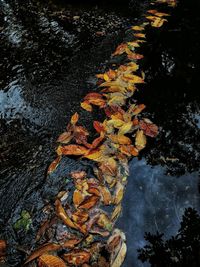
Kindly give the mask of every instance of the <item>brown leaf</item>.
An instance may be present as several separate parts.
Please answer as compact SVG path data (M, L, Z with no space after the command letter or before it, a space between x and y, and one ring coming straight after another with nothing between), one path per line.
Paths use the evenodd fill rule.
M27 259L24 264L27 264L32 261L44 254L47 253L61 249L61 245L53 243L50 243L46 244L38 248L34 251L33 252Z
M38 260L38 267L67 267L64 261L60 258L59 257L47 254L43 254L45 255L40 256Z
M81 191L77 190L75 190L73 194L73 202L75 206L79 206L83 201L84 200L84 196Z
M115 176L117 171L117 164L114 158L111 157L109 158L103 162L102 161L99 165L99 169L106 175L108 175Z
M4 240L0 240L0 257L4 257L6 254L6 241Z
M74 130L74 138L77 144L85 144L83 145L87 144L87 137L89 134L87 130L82 126L76 126Z
M131 156L138 156L138 150L132 145L121 145L119 148L119 149L124 155Z
M123 197L124 191L124 187L118 180L116 187L114 196L113 203L116 204L116 205L120 203Z
M40 238L44 235L48 228L49 228L55 223L57 218L55 217L52 218L47 220L42 223L37 233L36 237L36 241L40 240Z
M144 56L140 54L132 52L128 54L128 59L133 60L139 60L143 58L144 58Z
M61 159L61 156L58 156L49 166L47 172L47 174L51 174L57 167L58 166Z
M145 135L152 137L156 137L158 134L158 126L157 126L150 121L148 120L144 121L146 120L141 120L143 121L140 121L139 125L140 129L144 131Z
M68 262L70 264L72 264L76 266L79 266L85 263L88 263L91 257L91 255L88 251L84 250L73 250L72 252L64 254L63 256L64 260Z
M89 209L95 206L97 203L99 199L99 197L94 195L87 197L86 198L79 206L80 209Z
M102 213L99 215L98 221L97 219L97 224L102 228L110 232L111 231L113 226L112 223L106 214Z
M134 26L130 28L136 31L143 31L144 29L144 27L142 26Z
M69 145L65 146L59 147L59 153L61 153L63 155L74 155L78 156L86 154L88 151L88 149L82 146L78 145Z
M64 248L71 249L75 247L75 245L79 244L82 240L80 239L74 238L76 239L70 239L64 242L64 244L62 244L63 249Z
M146 38L146 35L143 33L135 33L134 36L138 38Z
M83 210L79 210L75 211L72 215L72 217L73 221L79 224L83 224L84 223L88 220L89 216L87 212Z

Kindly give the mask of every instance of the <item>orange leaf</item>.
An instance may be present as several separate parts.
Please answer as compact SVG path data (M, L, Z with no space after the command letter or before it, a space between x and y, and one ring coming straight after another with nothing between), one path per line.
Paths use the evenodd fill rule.
M142 26L134 26L130 28L136 31L143 31L144 29L144 27Z
M81 239L75 239L77 238L73 239L70 239L64 242L64 244L62 244L63 249L64 248L69 248L67 249L71 248L69 249L75 248L73 247L81 242Z
M105 129L102 123L98 121L94 121L93 124L93 126L98 133L106 131L105 130Z
M87 197L79 206L80 209L89 209L96 205L99 199L99 197L94 195Z
M109 139L113 140L111 141L118 144L120 144L127 145L132 143L130 138L129 138L124 135L108 135Z
M63 133L58 137L57 142L64 144L66 144L70 142L72 138L72 133L70 132L65 132Z
M57 167L61 159L61 156L58 156L49 166L47 172L47 174L49 174L53 172Z
M66 267L66 265L64 261L60 258L59 257L47 254L43 254L45 255L40 256L38 260L38 266L41 267Z
M92 112L92 107L88 101L85 101L81 103L81 107L86 110L90 112Z
M146 108L147 107L143 104L142 104L135 106L131 111L131 112L134 116L135 115L139 114L142 110Z
M138 38L146 38L146 35L143 33L135 33L134 36Z
M64 146L59 148L59 153L60 151L62 155L77 155L77 156L86 154L88 151L88 149L82 146L76 145L66 145L68 146Z
M116 161L112 158L110 158L105 161L101 163L100 162L99 168L104 174L108 175L115 176L117 172L117 165Z
M121 145L119 148L119 149L124 155L131 156L138 156L138 150L132 145Z
M73 202L75 206L78 206L83 202L84 198L83 194L78 190L75 190L73 194Z
M49 243L47 244L46 244L42 246L37 249L29 256L24 264L25 265L30 262L41 256L43 254L48 253L52 251L56 251L60 249L61 247L61 245L53 243Z
M127 47L127 44L123 43L121 44L117 47L115 51L112 55L114 56L123 54L125 51Z
M69 253L64 254L63 256L64 260L68 262L70 264L77 266L79 266L85 263L88 263L90 259L91 255L88 251L84 250L75 250Z
M87 142L87 137L89 134L87 130L82 126L76 126L74 130L74 138L77 144L84 144L84 146Z
M71 124L74 125L78 122L79 116L80 115L76 112L71 118Z
M78 210L72 214L72 217L73 221L79 224L83 224L84 223L88 220L89 216L87 212L82 210Z
M98 99L101 99L102 97L102 95L98 93L92 92L93 93L88 93L84 98L84 100Z
M131 52L131 53L128 54L128 59L133 60L139 60L143 58L144 58L144 56L140 54Z

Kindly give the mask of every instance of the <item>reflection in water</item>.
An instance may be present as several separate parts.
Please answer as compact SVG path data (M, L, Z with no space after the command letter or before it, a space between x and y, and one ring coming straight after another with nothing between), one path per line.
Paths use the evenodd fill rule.
M165 237L168 238L176 233L180 227L180 222L186 208L193 207L200 211L200 197L198 193L198 184L199 180L198 173L193 173L192 178L190 174L186 174L176 179L173 177L165 175L166 169L158 166L154 167L149 166L144 159L140 161L134 159L130 164L130 176L129 178L125 196L123 202L123 214L119 221L119 227L123 229L127 236L128 252L127 259L123 267L131 267L129 266L139 267L146 266L137 260L137 249L144 246L145 243L144 238L144 233L147 232L155 233L158 231L165 234Z

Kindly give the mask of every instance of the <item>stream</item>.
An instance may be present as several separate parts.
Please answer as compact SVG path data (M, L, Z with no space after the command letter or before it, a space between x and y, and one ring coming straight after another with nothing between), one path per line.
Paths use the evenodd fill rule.
M0 237L9 241L9 266L20 266L25 255L15 248L18 246L27 248L33 244L38 225L41 220L38 215L46 203L52 199L60 191L67 175L73 170L87 168L87 163L68 158L62 163L60 169L47 181L45 175L48 165L55 157L56 138L64 129L72 114L77 111L81 116L83 125L89 125L93 118L91 114L86 116L80 107L81 100L88 92L92 91L96 82L95 74L104 70L114 49L126 38L125 30L136 22L148 5L147 1L108 1L87 1L83 4L79 1L43 1L29 0L25 3L21 0L0 0L0 44L1 48L0 113L1 152L0 157L1 168L0 173ZM149 141L147 147L141 155L130 162L130 175L123 203L123 212L116 225L125 232L127 237L128 252L123 267L135 267L150 266L142 263L137 259L137 249L145 245L144 233L160 231L167 238L175 234L179 228L185 208L193 207L200 212L200 182L199 175L200 153L200 96L198 92L200 59L200 32L199 1L181 0L166 25L160 29L152 29L147 32L147 42L142 49L144 56L143 67L146 77L146 85L136 94L136 99L147 106L144 115L159 126L160 132L158 138ZM24 232L16 233L12 226L19 218L22 210L28 210L32 214L33 226L25 236Z

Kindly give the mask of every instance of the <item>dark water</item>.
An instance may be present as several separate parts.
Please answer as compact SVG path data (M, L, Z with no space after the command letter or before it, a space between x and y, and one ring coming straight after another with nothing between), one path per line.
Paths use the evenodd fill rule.
M84 166L72 160L67 160L65 171L47 181L45 177L46 167L54 157L55 138L63 130L71 115L77 110L83 117L83 124L87 125L93 119L80 110L79 103L86 93L94 89L94 76L97 70L103 70L107 64L113 50L125 37L125 29L135 22L145 8L143 2L132 1L130 6L128 1L123 4L112 1L81 4L77 1L71 3L64 1L41 2L30 0L25 2L18 0L12 1L0 0L1 58L1 86L0 95L1 151L0 224L2 236L7 238L13 246L17 245L26 246L34 242L33 238L40 219L37 214L44 206L46 199L50 199L62 188L64 179L70 171ZM143 49L145 56L144 67L147 83L137 96L138 100L147 105L146 115L161 127L160 134L156 140L150 141L140 160L134 159L130 164L131 171L124 203L124 211L118 225L127 233L128 253L124 266L143 266L137 260L136 249L144 244L143 236L145 231L162 231L168 237L177 231L185 207L192 206L199 209L199 176L200 150L199 143L200 111L198 85L200 81L199 70L200 55L199 48L200 19L198 13L199 3L195 1L181 1L167 25L160 30L152 30L148 32L148 42ZM17 220L22 209L30 210L34 224L30 232L26 236L18 234L12 229L12 224ZM14 248L10 264L17 266L23 257Z

